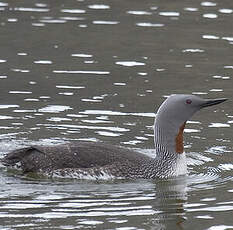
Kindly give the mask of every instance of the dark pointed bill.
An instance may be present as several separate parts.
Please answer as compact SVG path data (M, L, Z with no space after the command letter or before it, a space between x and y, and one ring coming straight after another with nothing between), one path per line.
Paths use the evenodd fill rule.
M202 105L201 104L202 108L215 105L219 104L229 99L225 98L220 98L218 99L206 99L204 103Z

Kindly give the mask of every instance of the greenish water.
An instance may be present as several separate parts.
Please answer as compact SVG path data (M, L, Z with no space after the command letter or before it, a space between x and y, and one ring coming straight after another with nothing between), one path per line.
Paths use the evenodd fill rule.
M232 126L233 120L232 105L232 75L233 71L232 54L233 37L232 33L233 1L227 1L138 1L88 1L7 1L0 1L0 157L10 150L32 144L54 144L78 140L101 141L111 144L140 149L149 155L153 145L153 131L152 127L155 113L165 96L175 93L191 93L208 98L227 97L231 100L218 106L209 108L195 115L187 125L185 131L185 148L188 159L189 176L163 181L140 180L130 181L97 181L57 180L23 176L18 172L8 170L1 165L0 170L0 229L114 229L121 230L144 229L195 229L221 230L233 229L232 213L233 209L232 154Z

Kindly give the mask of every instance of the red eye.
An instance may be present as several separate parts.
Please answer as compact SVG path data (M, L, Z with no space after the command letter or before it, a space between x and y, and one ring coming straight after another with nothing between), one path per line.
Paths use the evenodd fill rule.
M187 99L186 102L186 104L191 104L192 102L192 100L191 99Z

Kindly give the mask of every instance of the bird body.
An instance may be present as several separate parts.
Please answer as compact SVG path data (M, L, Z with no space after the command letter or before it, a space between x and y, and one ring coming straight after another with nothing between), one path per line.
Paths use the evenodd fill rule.
M183 145L183 133L186 122L193 114L202 108L221 103L227 99L220 99L208 100L192 95L172 95L162 103L158 111L155 119L154 128L154 137L156 157L152 158L146 155L133 150L101 143L85 142L76 142L67 144L51 146L33 146L20 149L8 153L2 160L3 164L9 166L20 165L18 166L24 173L37 172L54 177L65 177L81 179L85 179L92 178L96 179L113 178L143 178L148 179L165 178L187 174L187 165Z
M121 147L114 146L101 143L87 142L79 142L71 144L65 144L53 146L32 146L13 151L4 158L4 165L14 165L19 162L18 166L24 173L37 172L43 172L43 174L54 177L65 177L82 179L89 178L100 178L104 177L111 178L154 178L158 177L162 178L166 178L170 176L176 176L186 173L186 166L185 153L181 154L163 155L164 160L157 157L153 158L139 152Z

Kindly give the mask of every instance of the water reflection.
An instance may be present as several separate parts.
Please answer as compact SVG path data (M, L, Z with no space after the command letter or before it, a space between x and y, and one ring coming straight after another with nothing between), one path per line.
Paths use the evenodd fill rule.
M156 182L148 181L129 182L102 184L80 182L76 183L70 182L59 182L54 181L52 185L46 182L38 184L35 180L30 189L16 183L17 191L13 191L7 196L0 192L1 201L0 212L0 218L9 223L4 227L21 227L16 223L23 217L26 224L33 223L32 227L42 227L52 223L54 219L58 220L52 224L54 228L60 226L60 220L64 220L64 226L69 222L69 226L82 228L96 224L102 228L113 228L117 226L131 228L135 226L135 220L138 227L147 227L153 225L161 228L174 222L180 226L185 219L184 203L187 201L187 195L185 190L186 184L184 177L173 180ZM14 200L10 196L17 196L17 193L21 194L24 190L24 200ZM135 216L140 216L140 222L136 222ZM34 181L26 181L23 183L26 185ZM17 181L10 179L10 184ZM9 184L4 190L9 190ZM12 217L16 222L11 222Z
M16 7L12 9L15 11L19 11L28 12L49 12L50 10L49 9L41 8L34 8L20 7Z
M133 61L119 61L121 62L116 62L117 65L128 66L129 67L134 66L138 66L145 65L145 63Z
M52 72L60 74L65 74L63 73L68 74L87 74L102 75L107 75L111 73L108 71L89 71L73 70L68 71L70 70L55 70Z
M203 14L204 19L205 18L214 19L218 17L218 15L217 14L213 14L209 13L207 14Z
M233 6L231 2L216 1L158 1L136 2L124 1L92 2L87 0L73 1L48 1L38 2L6 0L0 3L1 20L0 25L1 32L0 77L1 84L0 97L0 158L8 151L31 144L55 144L78 140L95 141L104 141L115 145L132 146L138 149L149 149L147 154L153 157L153 128L154 113L165 96L174 93L191 93L207 97L232 97L232 50L233 38L231 33ZM210 110L198 115L190 122L185 130L185 149L187 153L190 176L185 180L181 178L165 182L139 181L110 182L100 183L77 181L49 181L39 178L25 178L16 172L6 172L4 168L0 167L0 229L45 229L52 226L57 229L95 228L104 229L190 229L194 226L198 229L226 229L232 228L232 143L232 103L230 99L220 110Z
M20 228L21 219L24 218L25 226L30 223L30 226L41 228L53 223L53 227L64 228L68 226L82 228L89 227L96 225L102 228L115 228L120 226L126 228L134 228L135 224L138 228L147 228L153 226L159 229L170 228L171 225L173 229L183 229L183 226L187 220L188 213L197 214L194 218L201 219L211 219L215 218L209 213L224 212L233 210L232 202L217 202L216 194L209 195L211 190L221 188L224 183L229 183L229 179L222 180L217 173L200 174L196 174L186 177L182 177L166 180L143 180L129 181L89 182L85 181L53 180L52 182L45 179L30 178L15 174L15 171L8 170L8 172L2 171L5 175L5 186L1 188L0 195L1 202L0 209L0 217L6 224L9 228L15 227ZM198 193L201 191L206 191L203 196L196 200L188 201L188 195L192 193ZM232 170L232 165L222 165L220 170ZM133 217L141 218L139 222ZM59 225L61 220L64 221L63 225ZM208 159L203 158L203 161L208 162ZM20 199L21 194L24 194L23 199ZM211 204L216 202L216 206ZM11 188L14 183L14 189ZM18 221L10 221L13 219ZM201 215L198 213L205 213Z

